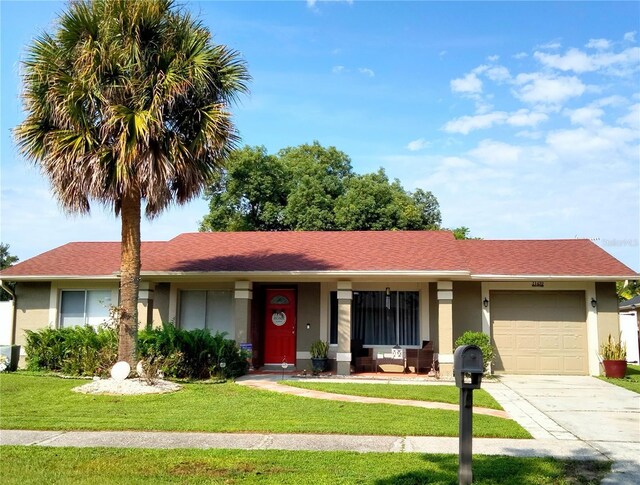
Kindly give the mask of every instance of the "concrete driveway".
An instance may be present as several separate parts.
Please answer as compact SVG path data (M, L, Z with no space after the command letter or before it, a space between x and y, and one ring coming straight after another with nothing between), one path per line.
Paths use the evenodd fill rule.
M496 398L511 415L537 439L581 440L614 461L613 472L602 483L640 484L640 394L635 393L592 377L580 376L524 376L506 375L500 377L498 383L487 382L485 388Z

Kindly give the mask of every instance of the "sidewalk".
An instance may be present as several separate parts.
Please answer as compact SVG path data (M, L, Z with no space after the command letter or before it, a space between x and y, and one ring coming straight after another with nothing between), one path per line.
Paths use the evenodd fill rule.
M100 432L68 431L1 430L0 435L0 445L14 445L67 447L161 448L161 449L184 448L210 449L217 448L259 450L298 450L376 452L417 453L458 453L458 437L381 436L293 434L149 432L127 431L104 431ZM473 443L473 454L504 455L523 457L543 457L548 456L581 460L607 460L605 455L579 441L474 438Z

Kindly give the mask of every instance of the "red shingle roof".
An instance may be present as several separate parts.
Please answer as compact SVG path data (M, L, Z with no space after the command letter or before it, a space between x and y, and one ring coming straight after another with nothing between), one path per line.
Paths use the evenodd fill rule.
M146 242L141 245L142 272L297 272L346 271L350 272L391 271L463 272L474 275L521 275L630 277L637 274L588 240L501 241L481 240L457 241L449 231L374 231L368 232L282 232L184 233L167 242ZM2 278L11 280L11 276L88 276L109 276L119 271L119 242L70 243L20 263L0 273Z
M501 275L598 276L635 275L634 271L627 267L591 241L578 239L568 240L465 240L457 241L468 260L471 273L475 275Z

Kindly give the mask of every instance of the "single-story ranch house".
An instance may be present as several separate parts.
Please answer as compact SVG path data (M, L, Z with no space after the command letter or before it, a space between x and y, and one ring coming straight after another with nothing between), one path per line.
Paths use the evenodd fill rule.
M252 344L254 367L280 366L284 361L298 369L310 369L310 344L317 339L328 340L333 368L338 374L350 374L355 351L383 358L399 355L398 346L408 353L429 347L438 358L442 376L452 373L454 339L469 329L490 334L497 352L492 371L500 373L599 375L599 344L619 332L618 305L614 281L639 278L636 273L588 240L456 240L449 231L389 231L385 232L278 232L186 233L166 242L142 242L142 264L138 311L141 326L158 326L167 321L186 329L202 328L224 331L240 343ZM25 330L83 324L96 325L107 319L109 305L118 304L120 242L77 242L63 245L0 272L1 283L15 282L15 310L13 320L13 343L24 346Z

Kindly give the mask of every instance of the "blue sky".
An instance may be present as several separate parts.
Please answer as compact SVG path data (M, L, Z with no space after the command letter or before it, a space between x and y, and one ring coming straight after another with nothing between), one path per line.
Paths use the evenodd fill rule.
M233 113L244 144L264 145L271 151L316 140L349 153L357 173L371 172L381 167L411 190L420 187L437 195L446 227L468 226L472 235L490 239L590 238L633 269L640 270L640 4L636 2L344 2L303 1L297 2L185 2L186 7L201 17L214 34L215 41L240 50L253 77L250 95L241 99ZM88 218L63 215L42 176L16 153L10 131L21 119L19 68L27 44L42 30L51 30L63 2L14 2L1 0L1 238L21 260L73 240L119 240L120 222L97 204ZM196 200L184 207L174 207L152 222L143 222L143 240L164 240L186 231L195 231L207 208L206 200Z

